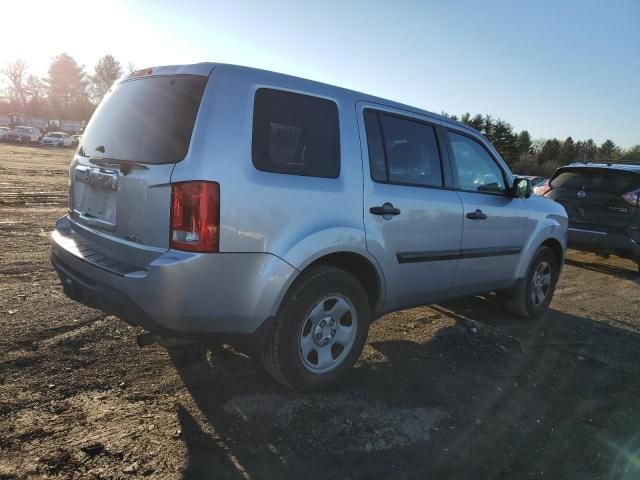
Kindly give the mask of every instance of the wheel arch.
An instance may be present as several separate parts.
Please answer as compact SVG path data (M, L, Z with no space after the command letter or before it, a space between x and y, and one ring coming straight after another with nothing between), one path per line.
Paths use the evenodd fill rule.
M295 283L311 268L318 265L329 265L346 271L355 276L362 285L367 295L373 318L375 318L381 310L384 301L385 291L385 285L383 273L379 265L368 253L351 250L339 249L329 249L320 252L295 267L297 272L290 280L284 290L278 303L278 309Z
M558 261L559 270L562 270L566 245L566 231L559 222L551 221L548 220L544 225L539 225L539 228L530 237L523 249L517 271L516 278L520 279L525 277L531 261L536 252L540 246L547 246L552 250Z

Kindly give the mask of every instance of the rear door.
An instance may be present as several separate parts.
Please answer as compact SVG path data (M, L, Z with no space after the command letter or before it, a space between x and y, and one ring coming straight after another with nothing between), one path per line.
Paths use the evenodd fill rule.
M623 198L624 194L640 189L640 174L605 168L589 167L569 167L560 169L552 179L550 183L551 189L546 196L562 204L567 212L571 228L583 228L601 227L608 228L621 228L627 226L634 217L637 209Z
M444 156L438 131L441 127L435 122L390 109L360 104L360 131L364 132L362 148L368 159L364 166L364 218L367 248L383 268L387 293L385 306L386 310L424 303L447 296L453 280L458 260L462 229L462 204L456 192L447 188L451 175L442 160Z
M191 137L202 96L208 79L207 75L177 74L148 75L149 71L145 71L145 75L129 79L114 86L95 112L84 134L71 168L70 201L70 217L76 224L75 230L108 249L115 259L144 268L157 256L168 249L171 193L170 180L174 164L187 157Z
M512 284L522 249L526 239L528 212L524 199L513 198L509 193L509 176L490 151L478 140L461 132L447 130L455 184L461 198L464 210L463 223L463 232L459 263L453 287L457 294L463 294L487 291Z

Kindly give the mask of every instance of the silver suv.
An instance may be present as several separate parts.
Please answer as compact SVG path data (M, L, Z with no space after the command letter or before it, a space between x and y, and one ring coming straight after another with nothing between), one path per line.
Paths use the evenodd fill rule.
M94 113L72 162L68 214L58 221L52 239L52 261L68 297L119 317L148 331L139 339L173 345L194 340L235 345L260 357L268 371L280 382L299 391L326 387L354 365L365 343L370 322L386 312L467 295L499 291L512 312L533 318L547 310L563 263L568 221L562 205L531 195L529 180L515 178L491 144L477 132L462 124L416 108L321 83L244 67L210 63L152 68L135 72L115 85Z

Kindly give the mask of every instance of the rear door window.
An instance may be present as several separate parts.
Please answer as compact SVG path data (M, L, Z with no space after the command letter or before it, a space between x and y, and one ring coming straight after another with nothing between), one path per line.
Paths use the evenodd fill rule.
M431 187L443 187L443 182L441 160L434 126L422 122L370 110L365 110L364 115L369 154L371 175L374 180L379 182Z
M590 170L586 168L579 171L566 171L553 178L550 184L553 189L582 190L594 192L611 193L625 193L636 188L640 185L639 176L622 172L595 170L597 169Z
M262 88L257 90L254 103L252 146L252 160L255 167L259 170L276 173L316 177L337 178L340 172L340 151L338 110L335 102L317 97L271 89Z
M172 163L182 160L186 156L199 107L208 77L192 75L171 75L133 79L115 85L96 111L88 125L82 139L82 147L84 155L153 164Z

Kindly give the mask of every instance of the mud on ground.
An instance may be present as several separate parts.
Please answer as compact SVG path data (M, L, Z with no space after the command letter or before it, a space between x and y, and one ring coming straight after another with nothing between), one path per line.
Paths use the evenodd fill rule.
M0 144L0 478L320 478L491 478L640 479L640 281L631 262L571 252L549 314L541 321L524 321L505 313L497 299L489 296L386 315L372 326L364 353L350 377L330 391L308 395L290 393L271 380L258 363L229 349L178 358L160 347L137 349L134 340L137 330L114 318L67 300L49 264L49 230L66 209L67 170L72 151Z

